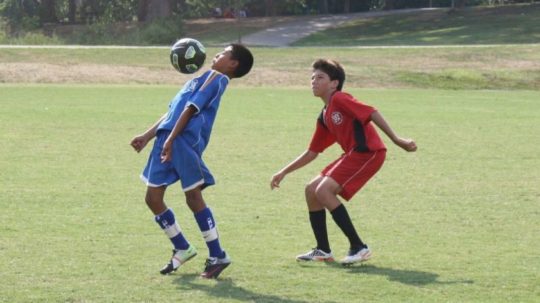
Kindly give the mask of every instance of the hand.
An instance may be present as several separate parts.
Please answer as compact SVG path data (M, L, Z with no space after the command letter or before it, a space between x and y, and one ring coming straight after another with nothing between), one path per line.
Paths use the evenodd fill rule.
M398 138L395 142L395 144L399 146L405 150L409 152L413 152L417 150L417 148L416 144L412 139L408 139Z
M135 151L139 153L147 144L149 140L143 135L139 135L132 139L131 143L130 144L134 149Z
M161 162L163 163L171 160L172 158L172 141L168 139L167 139L164 144L162 149L161 156Z
M272 191L275 188L279 188L279 185L281 181L282 181L285 176L285 175L281 173L276 173L278 174L273 175L270 186L271 186Z

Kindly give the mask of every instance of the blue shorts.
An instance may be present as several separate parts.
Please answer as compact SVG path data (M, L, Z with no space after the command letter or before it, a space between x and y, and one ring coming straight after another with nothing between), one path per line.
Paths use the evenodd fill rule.
M183 136L178 136L173 142L172 160L161 164L161 154L163 145L170 132L168 131L158 131L153 147L146 166L140 178L150 187L154 187L167 186L180 180L184 192L191 190L200 186L203 188L215 184L214 178L202 160L201 155L194 150L192 146L188 144Z

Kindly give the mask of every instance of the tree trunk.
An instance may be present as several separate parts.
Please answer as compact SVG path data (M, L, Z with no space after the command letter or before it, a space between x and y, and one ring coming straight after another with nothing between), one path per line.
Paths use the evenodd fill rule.
M319 14L328 14L329 10L328 0L320 0L318 1L319 7Z
M55 7L55 0L43 0L41 1L40 14L40 21L42 24L47 23L57 23L58 21L56 14Z
M394 0L386 0L384 6L384 10L393 10L395 6Z
M344 3L344 11L342 11L346 14L351 12L350 11L351 4L350 0L345 0Z
M140 0L139 3L137 13L137 18L139 22L143 22L146 21L148 13L148 6L149 0Z
M467 0L452 0L451 5L451 6L453 10L457 9L461 9L465 7L466 5Z
M275 4L273 0L265 0L265 16L275 16L276 14Z
M146 21L152 21L161 18L165 18L170 16L171 14L171 8L169 0L149 0L148 3L147 10Z
M77 12L76 0L69 0L68 9L68 17L69 23L71 23L72 24L76 22L76 10Z
M170 0L170 3L172 11L179 14L180 13L182 13L186 11L186 0Z

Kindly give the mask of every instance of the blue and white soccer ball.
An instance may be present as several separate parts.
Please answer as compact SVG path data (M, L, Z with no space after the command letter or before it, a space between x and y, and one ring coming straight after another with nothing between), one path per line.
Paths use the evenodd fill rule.
M171 49L170 56L171 63L175 69L181 73L186 74L191 74L197 72L203 65L205 61L206 57L206 53L205 48L202 43L195 39L189 38L184 38L179 40L173 45Z

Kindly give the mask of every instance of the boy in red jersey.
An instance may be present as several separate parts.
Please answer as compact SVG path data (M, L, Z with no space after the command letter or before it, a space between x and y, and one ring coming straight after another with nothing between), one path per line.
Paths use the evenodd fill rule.
M315 131L308 149L272 177L271 188L277 188L286 175L308 164L329 146L336 142L342 147L344 154L328 166L305 187L305 194L311 225L318 245L310 251L295 258L299 261L334 261L327 234L326 219L326 209L330 212L334 220L349 240L351 249L341 263L348 264L364 261L370 258L371 252L366 244L359 238L346 209L337 196L349 201L381 167L385 159L386 149L373 124L377 126L397 145L407 151L414 152L417 148L414 141L397 136L382 116L375 108L358 101L350 95L341 91L345 78L345 72L339 63L333 60L319 59L312 64L313 71L311 83L314 96L321 98L325 105L318 119Z

